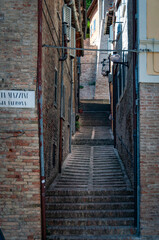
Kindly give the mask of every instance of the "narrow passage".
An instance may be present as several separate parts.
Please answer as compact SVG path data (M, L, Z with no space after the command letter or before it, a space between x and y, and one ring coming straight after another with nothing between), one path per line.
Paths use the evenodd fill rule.
M110 124L108 120L108 112L93 112L91 108L91 111L85 111L80 118L80 131L76 133L72 140L72 152L65 161L62 168L62 172L51 185L47 193L46 204L46 212L48 239L63 239L67 240L71 239L88 240L90 239L97 240L103 239L108 240L116 240L120 239L125 240L132 240L135 233L134 224L134 199L133 190L122 163L117 152L114 148Z

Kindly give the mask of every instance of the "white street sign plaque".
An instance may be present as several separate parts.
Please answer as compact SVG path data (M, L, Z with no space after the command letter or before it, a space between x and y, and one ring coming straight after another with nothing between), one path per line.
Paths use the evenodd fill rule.
M0 108L35 108L35 91L30 91L12 90L0 90Z

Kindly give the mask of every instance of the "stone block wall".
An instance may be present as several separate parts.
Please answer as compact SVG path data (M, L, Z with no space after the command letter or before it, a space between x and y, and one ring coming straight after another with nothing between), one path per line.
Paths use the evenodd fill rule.
M35 101L35 108L12 108L0 107L0 123L1 127L0 134L0 226L6 240L26 240L41 239L41 224L40 189L40 173L39 150L37 102ZM22 0L12 1L11 0L5 1L2 0L0 6L0 35L0 50L1 54L0 63L0 90L23 90L34 91L37 97L37 37L37 1L26 1Z
M159 198L159 93L159 84L152 83L140 83L140 176L141 196L140 211L141 236L147 236L154 239L158 239L159 233L159 217L158 219L159 211L159 204L158 206Z

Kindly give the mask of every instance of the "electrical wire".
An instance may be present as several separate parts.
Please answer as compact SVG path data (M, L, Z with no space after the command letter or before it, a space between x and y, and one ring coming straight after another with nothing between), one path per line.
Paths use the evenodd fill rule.
M108 49L98 49L84 48L80 48L64 47L51 45L43 44L42 47L55 48L64 49L79 50L84 51L88 51L103 52L127 52L138 53L153 52L152 50L148 49L138 49L140 50L132 49L120 49L116 50ZM155 51L157 53L159 53L159 52Z

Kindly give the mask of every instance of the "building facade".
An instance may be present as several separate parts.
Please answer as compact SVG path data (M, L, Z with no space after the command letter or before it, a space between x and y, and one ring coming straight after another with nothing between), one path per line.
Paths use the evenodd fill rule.
M38 239L45 239L45 191L61 169L62 164L67 155L71 150L71 142L70 140L75 128L75 115L78 108L78 100L79 58L83 55L82 51L62 49L57 47L63 47L82 47L85 34L86 18L85 1L77 2L79 1L45 1L2 1L0 8L0 28L1 50L0 83L0 116L1 128L0 133L1 137L0 158L0 182L1 188L0 195L0 227L6 240L15 239L27 240Z
M107 73L109 69L109 61L106 61L108 55L106 50L105 52L99 51L99 49L107 49L107 42L108 36L104 34L104 30L105 14L108 9L112 6L112 0L93 0L88 10L87 15L87 16L90 21L90 43L88 46L88 41L89 40L85 41L85 48L89 47L93 49L95 46L97 50L95 55L92 51L89 63L90 64L89 69L91 69L90 74L86 76L87 71L82 72L81 80L83 80L87 77L87 80L91 79L90 84L91 86L91 83L95 85L93 96L94 99L104 99L106 103L109 103L109 89L108 78ZM86 61L85 57L81 60L86 63ZM93 80L92 79L92 74L94 75ZM84 93L84 88L83 91ZM82 94L82 89L81 92Z
M159 235L158 229L159 223L157 215L159 211L158 204L158 179L159 173L158 169L159 157L158 151L159 141L158 135L159 127L158 116L159 96L158 92L159 82L158 55L158 42L159 38L157 28L158 17L157 12L159 5L158 1L133 1L129 0L123 1L115 0L113 8L113 16L106 23L106 28L109 28L109 37L113 36L112 42L110 47L113 51L110 56L111 64L111 71L109 75L111 93L112 117L112 123L115 141L115 145L122 159L130 179L134 187L135 197L135 210L136 218L135 225L137 228L137 233L141 239L158 239ZM112 13L108 11L108 17Z

